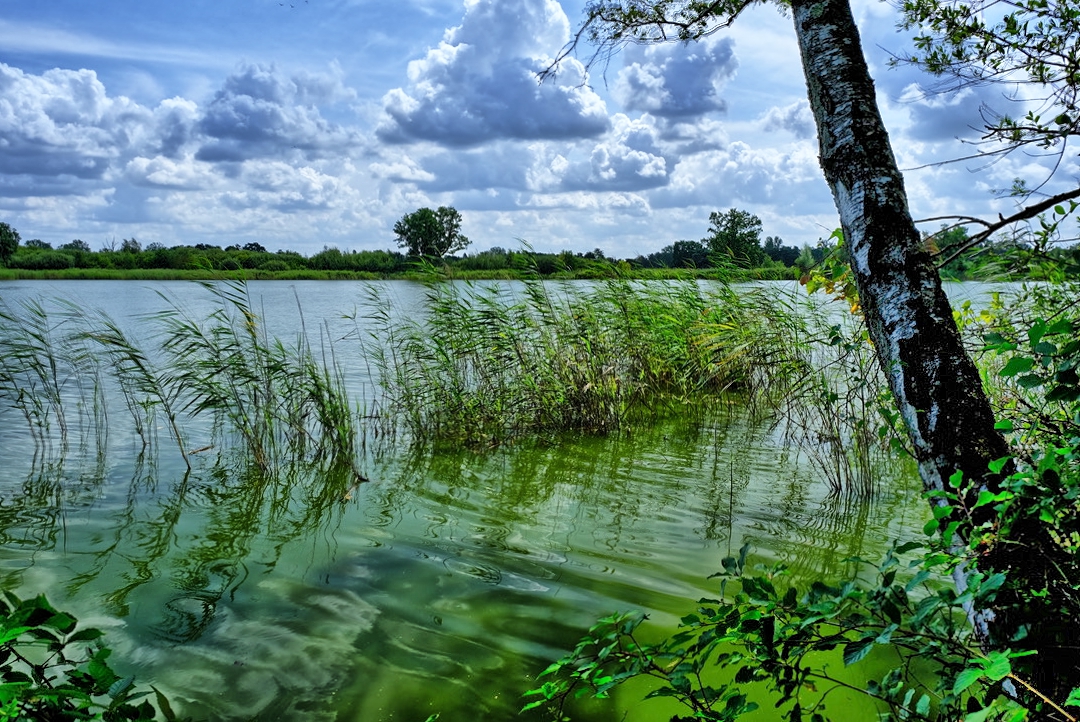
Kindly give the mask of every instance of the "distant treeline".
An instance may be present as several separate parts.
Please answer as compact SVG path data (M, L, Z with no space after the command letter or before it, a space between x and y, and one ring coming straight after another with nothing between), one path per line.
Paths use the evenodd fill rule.
M531 274L546 277L595 278L634 275L645 277L685 276L772 279L799 278L835 249L826 242L794 248L773 235L761 240L761 220L743 210L711 213L708 235L700 240L679 240L651 254L624 259L607 257L603 251L544 253L525 248L510 250L499 247L442 258L388 250L343 251L329 246L309 257L288 249L271 252L258 242L221 247L204 243L166 247L159 243L142 244L133 237L94 252L86 242L77 239L56 247L35 238L22 243L16 230L0 222L0 266L31 277L49 276L73 278L194 278L222 274L255 278L375 278L406 277L436 269L461 277L516 278ZM943 261L942 276L959 280L975 279L1044 278L1043 268L1054 270L1054 274L1080 275L1080 247L1040 249L1016 240L997 240L966 248L967 234L962 228L944 229L927 237L927 249Z
M109 277L122 276L126 272L162 270L189 273L239 272L248 271L254 276L276 277L280 275L296 277L344 274L379 277L402 276L417 272L421 265L418 257L395 251L379 250L345 251L329 247L308 257L294 251L282 250L271 252L258 243L221 247L202 243L169 247L154 243L143 246L134 238L124 240L115 247L93 251L84 241L76 240L56 248L37 240L25 241L6 261L8 269L41 272L61 272L79 269L120 273L106 273ZM676 255L670 245L657 253L632 259L608 258L602 251L546 253L497 247L474 253L437 259L438 266L463 275L515 277L527 273L549 276L565 275L578 278L605 277L647 269L693 269L707 276L718 265L701 254ZM781 261L766 257L756 277L790 278L795 274ZM683 241L674 245L681 250Z

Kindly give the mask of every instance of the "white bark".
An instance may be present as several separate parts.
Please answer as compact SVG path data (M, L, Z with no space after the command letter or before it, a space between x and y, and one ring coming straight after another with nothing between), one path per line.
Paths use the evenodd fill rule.
M874 90L847 0L792 0L792 10L811 102L818 128L822 166L834 196L871 337L912 440L924 485L928 489L945 489L950 476L959 469L972 481L986 478L988 462L1009 452L998 431L977 370L965 351L940 282L909 214L903 179L896 164L878 109Z
M833 193L871 338L908 432L925 490L943 490L954 472L963 471L969 498L987 486L989 462L1008 454L1007 445L994 427L994 419L977 370L965 351L947 299L909 213L904 184L879 113L874 88L847 0L793 0L792 9L812 108L817 123L822 167ZM994 616L990 610L969 610L969 616L983 642L991 641ZM959 590L968 586L963 567L954 575Z

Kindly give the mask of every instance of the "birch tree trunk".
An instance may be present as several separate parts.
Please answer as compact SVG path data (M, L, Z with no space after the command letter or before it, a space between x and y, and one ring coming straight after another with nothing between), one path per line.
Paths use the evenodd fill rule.
M909 213L904 184L879 113L874 89L847 0L793 0L792 9L810 97L819 135L821 165L834 196L872 341L912 440L926 489L944 489L951 474L960 469L969 480L987 476L989 462L1010 452L1003 438L994 428L995 421L978 372L964 348L941 283Z
M996 424L977 369L964 349L940 280L910 216L904 184L879 113L875 93L848 0L790 0L820 146L820 161L838 210L869 333L912 442L925 490L944 490L955 471L963 472L962 492L969 505L981 489L996 489L1002 480L988 471L989 462L1010 454ZM1061 648L1061 620L1027 619L1017 589L1046 589L1049 563L1029 550L1050 548L1040 543L1046 532L1033 528L1019 531L1033 544L1002 544L979 562L980 569L1006 572L1013 593L1006 592L998 609L972 615L983 644L1038 649L1036 679L1051 687L1078 681L1076 653ZM1021 626L1029 628L1027 638L1020 645L1012 642ZM989 505L978 512L991 513ZM964 584L962 571L956 581Z

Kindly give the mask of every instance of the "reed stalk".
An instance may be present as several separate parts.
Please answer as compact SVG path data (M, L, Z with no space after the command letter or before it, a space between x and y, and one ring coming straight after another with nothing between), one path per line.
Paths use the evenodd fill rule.
M655 412L666 406L698 403L734 388L764 398L807 367L800 319L784 303L756 288L704 287L695 281L651 283L614 279L586 287L530 280L517 292L503 283L435 282L428 285L423 315L402 325L390 314L387 302L376 299L370 314L369 348L381 378L384 409L390 410L393 425L399 418L414 439L456 438L472 442L495 442L524 433L572 430L605 433L621 429L634 414Z

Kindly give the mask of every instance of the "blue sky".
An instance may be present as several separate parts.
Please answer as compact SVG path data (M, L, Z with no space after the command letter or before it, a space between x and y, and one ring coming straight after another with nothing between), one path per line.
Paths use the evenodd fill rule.
M590 69L571 58L555 81L538 86L535 79L580 22L584 3L577 0L227 0L166 3L126 0L5 0L0 23L0 218L30 237L59 245L79 237L96 249L132 236L144 244L248 243L311 254L329 245L346 250L393 248L393 222L420 206L455 205L475 250L528 243L542 251L602 249L611 256L630 257L705 234L710 211L739 207L761 216L765 232L793 245L813 244L839 224L817 162L817 146L789 19L772 7L754 7L729 31L699 43L628 49L607 66ZM930 94L935 81L910 68L888 69L887 58L907 47L889 4L863 1L855 7L884 113L907 183L915 216L1010 213L1012 201L993 197L1018 177L1041 180L1048 160L1017 154L990 166L975 160L913 170L928 163L970 155L982 104L1015 113L999 87ZM1074 185L1080 169L1069 157L1057 177Z

